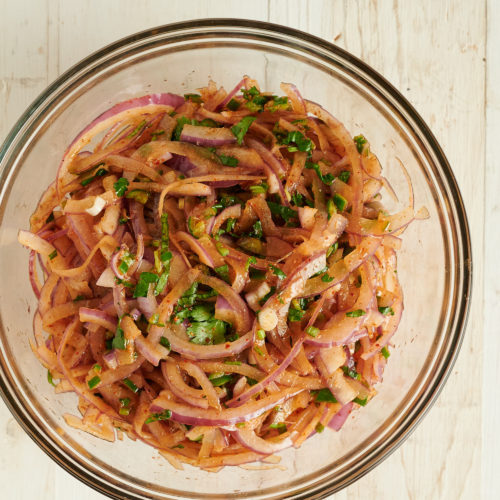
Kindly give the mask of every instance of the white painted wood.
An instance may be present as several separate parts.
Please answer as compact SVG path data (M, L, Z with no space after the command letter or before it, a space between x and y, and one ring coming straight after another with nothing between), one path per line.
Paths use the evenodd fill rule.
M231 1L227 0L150 0L64 1L0 0L0 141L4 137L22 111L50 81L87 54L125 35L157 25L191 18L212 17L241 17L271 21L295 27L332 41L363 59L383 74L405 94L432 128L454 168L467 208L472 231L474 263L474 293L468 331L459 359L439 400L407 442L383 463L363 478L335 496L335 500L384 499L477 499L482 482L484 498L497 498L500 485L497 473L500 464L497 430L500 420L498 396L499 365L494 356L500 352L498 318L499 289L498 242L500 169L496 165L496 145L500 131L500 81L499 38L500 9L497 0L488 0L488 143L490 147L485 168L485 86L486 0L449 0L445 2L380 1L278 0ZM2 498L29 500L95 499L104 497L80 483L50 461L22 431L0 402L0 481ZM484 306L485 327L483 364L483 262L488 275ZM483 245L485 215L489 231ZM483 448L481 444L481 421L483 425Z
M499 497L500 485L500 476L498 472L500 461L500 453L498 429L500 422L500 400L497 396L500 377L500 363L495 359L500 351L500 267L499 263L500 251L500 199L499 195L500 183L500 169L497 148L500 131L500 33L498 29L500 22L500 2L493 0L487 2L487 45L486 130L485 211L485 282L484 319L483 394L482 406L483 442L482 490L484 500L493 500Z

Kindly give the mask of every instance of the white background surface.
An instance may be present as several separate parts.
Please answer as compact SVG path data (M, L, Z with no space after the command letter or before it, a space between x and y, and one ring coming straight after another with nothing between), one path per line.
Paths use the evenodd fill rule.
M438 138L454 170L465 201L472 233L474 266L474 293L465 342L452 374L437 403L403 446L373 471L335 496L335 500L381 499L458 499L499 498L500 439L497 432L500 421L500 400L498 392L500 343L500 272L498 264L500 167L497 160L500 128L500 2L493 0L405 1L237 0L181 0L159 1L129 0L46 0L0 0L0 141L4 138L17 118L38 94L59 75L86 55L123 36L161 24L201 17L241 17L286 24L324 38L362 58L389 79L416 107ZM53 463L27 436L0 400L0 497L4 499L71 500L104 499L101 495L80 483Z

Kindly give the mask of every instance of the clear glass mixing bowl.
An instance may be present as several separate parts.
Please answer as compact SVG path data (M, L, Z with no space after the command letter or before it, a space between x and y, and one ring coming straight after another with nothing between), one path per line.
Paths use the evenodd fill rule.
M292 29L254 21L232 20L200 20L160 27L121 40L88 57L59 78L25 112L7 138L0 153L0 386L3 397L20 424L49 456L75 476L101 492L117 498L318 498L338 490L367 472L402 443L436 398L446 379L460 347L470 298L471 276L471 253L466 215L452 171L432 133L406 99L375 71L344 51L320 39ZM209 77L229 90L246 73L257 79L265 90L279 92L279 82L294 82L306 98L319 102L346 124L353 135L363 131L370 141L396 191L404 201L408 188L396 160L401 159L411 175L417 204L427 206L431 219L413 223L404 235L404 244L399 256L399 274L405 294L405 311L379 394L365 408L351 416L340 433L328 432L312 437L299 449L282 452L285 471L226 468L215 474L187 467L182 471L174 470L153 448L128 440L108 443L66 426L61 414L75 411L76 397L71 394L55 395L29 345L36 302L29 285L27 268L28 254L16 241L17 229L28 227L28 219L45 187L53 180L61 155L74 136L99 113L121 100L151 92L169 91L183 94L206 84Z

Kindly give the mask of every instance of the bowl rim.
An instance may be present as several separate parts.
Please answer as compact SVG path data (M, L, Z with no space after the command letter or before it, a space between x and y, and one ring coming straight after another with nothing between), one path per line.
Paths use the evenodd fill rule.
M378 72L360 59L332 43L303 31L270 22L235 18L202 18L168 24L144 30L122 38L92 53L68 69L42 91L23 113L7 135L0 149L0 165L8 154L10 147L32 115L42 108L49 108L55 99L57 91L69 83L69 89L90 73L92 65L110 54L138 42L143 42L149 38L187 30L209 28L214 35L233 34L252 36L252 32L243 29L255 30L261 34L272 33L275 43L284 43L283 36L309 44L308 50L322 59L333 56L344 60L373 80L393 99L398 102L423 135L436 159L436 164L445 186L451 195L455 221L460 228L460 238L458 242L461 252L458 264L462 269L460 293L463 298L457 305L454 323L454 341L450 343L451 348L443 360L439 375L435 376L433 387L417 405L417 411L412 410L404 422L404 426L396 430L375 456L369 458L367 464L339 482L324 480L312 485L313 490L297 489L290 498L322 498L347 486L363 476L393 453L410 435L437 399L451 372L462 344L469 314L472 289L472 253L469 226L463 200L451 167L439 143L421 116L403 95ZM73 476L97 491L112 498L123 498L124 490L83 469L80 463L73 460L58 446L48 438L32 419L30 413L16 396L0 355L0 394L13 416L34 442L54 461ZM2 188L10 170L4 165L0 171L0 188ZM29 135L29 129L20 136L21 144ZM127 492L131 498L143 498ZM81 72L78 80L70 81ZM163 40L166 46L171 40Z

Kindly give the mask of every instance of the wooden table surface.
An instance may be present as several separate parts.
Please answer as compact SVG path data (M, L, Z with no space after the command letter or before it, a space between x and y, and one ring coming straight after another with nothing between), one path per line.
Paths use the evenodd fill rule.
M142 0L47 0L0 0L0 141L4 138L16 119L39 93L60 74L83 57L118 38L154 26L187 19L209 17L239 17L275 22L303 30L335 43L361 58L388 78L413 104L433 130L452 165L465 201L472 233L474 268L474 292L466 336L458 361L438 401L409 439L374 471L334 496L339 500L465 499L500 498L500 441L497 431L500 420L500 400L498 393L500 340L500 268L496 261L500 255L495 243L499 241L500 212L497 192L500 187L500 168L497 164L500 129L500 2L493 0L416 1L412 0L307 1L293 0L213 1L193 0L146 1ZM27 436L0 400L0 497L5 499L76 500L105 498L79 482L53 463Z

